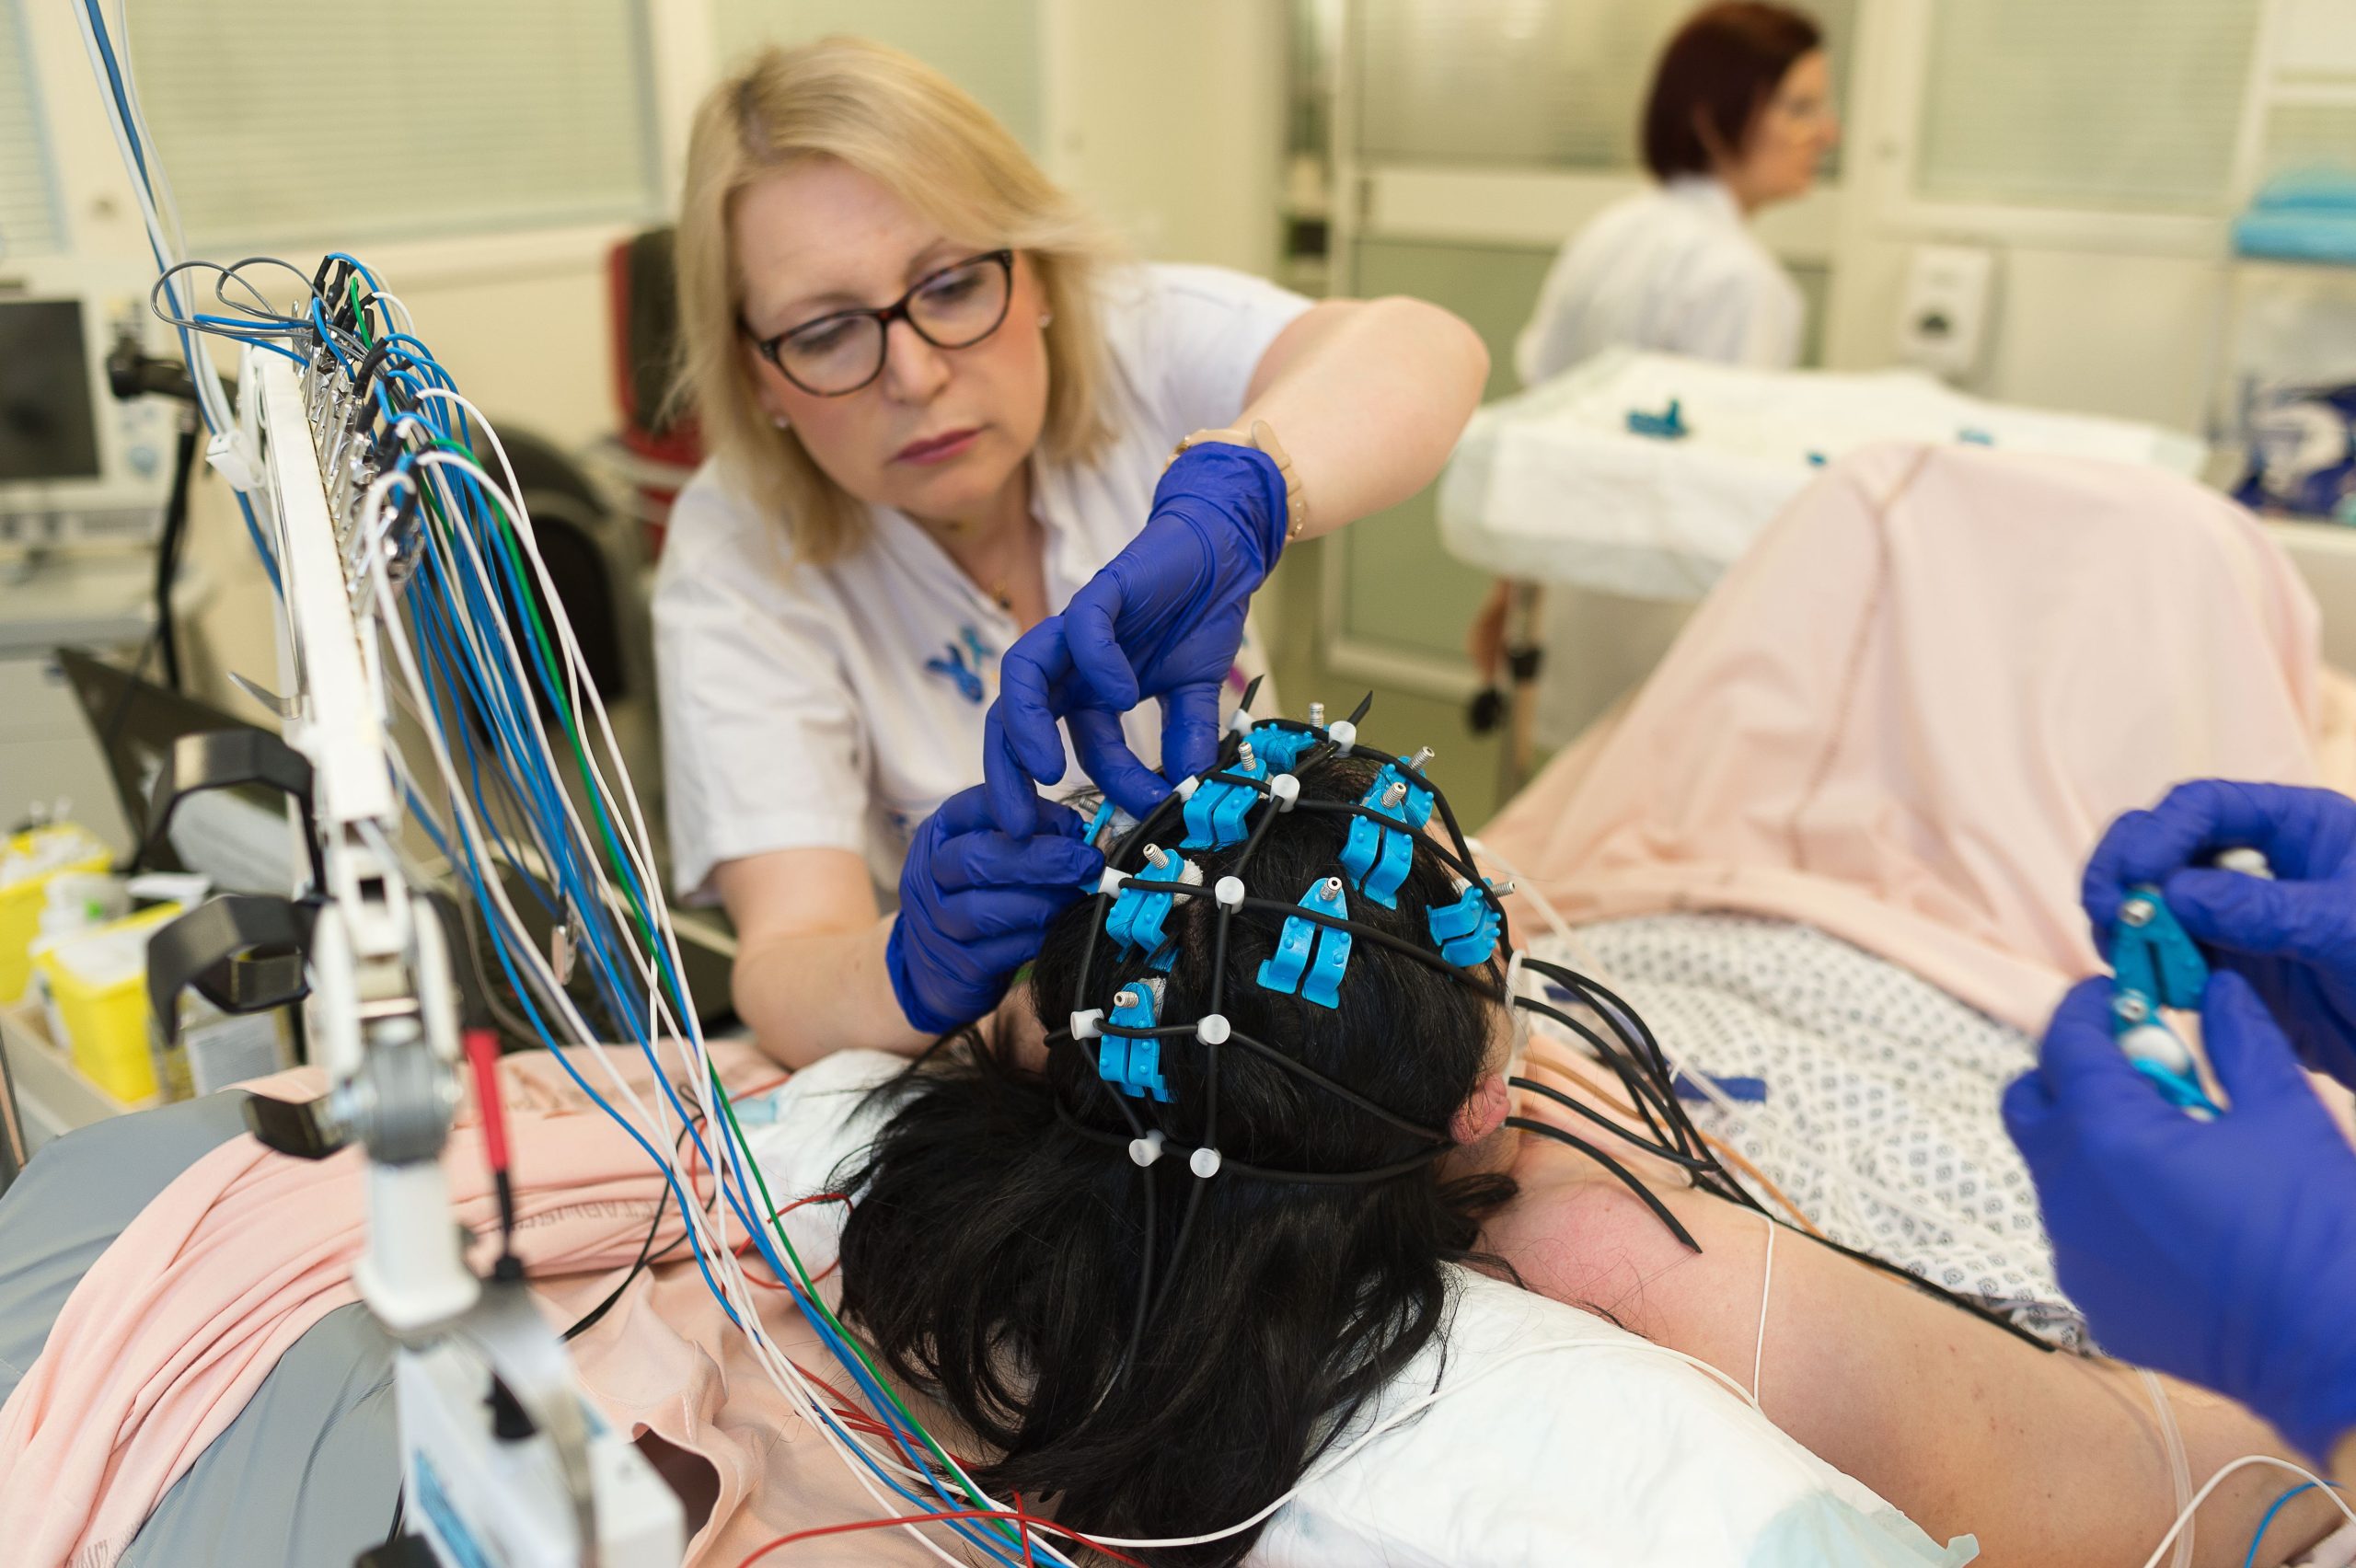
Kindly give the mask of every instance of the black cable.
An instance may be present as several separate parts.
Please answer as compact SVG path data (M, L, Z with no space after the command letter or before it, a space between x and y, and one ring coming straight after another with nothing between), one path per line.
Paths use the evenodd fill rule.
M1584 1117L1626 1142L1648 1154L1690 1171L1704 1171L1712 1168L1706 1159L1686 1155L1646 1139L1573 1097L1544 1084L1523 1077L1508 1078L1508 1086L1542 1096Z
M687 1240L686 1217L683 1213L683 1233L656 1253L650 1251L664 1217L673 1204L671 1184L666 1182L660 1193L652 1221L636 1260L611 1292L560 1335L560 1341L568 1343L595 1327L616 1306L640 1274L682 1245ZM684 1125L674 1143L675 1161L683 1147L689 1129Z
M1550 1124L1527 1117L1515 1115L1505 1118L1504 1125L1554 1139L1588 1156L1621 1181L1687 1249L1699 1254L1703 1250L1665 1205L1643 1182L1618 1161L1585 1140Z
M162 663L163 685L175 693L185 690L171 597L189 518L193 469L197 455L197 421L192 408L179 409L179 427L175 448L175 465L157 545L153 593L154 630Z

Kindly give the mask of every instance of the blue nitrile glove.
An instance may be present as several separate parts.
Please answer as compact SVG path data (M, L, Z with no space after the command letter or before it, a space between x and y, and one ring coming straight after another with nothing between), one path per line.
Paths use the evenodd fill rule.
M2206 780L2178 785L2154 811L2130 813L2112 824L2089 861L2082 898L2105 953L2126 887L2156 883L2184 929L2206 949L2212 965L2240 973L2258 990L2306 1064L2356 1089L2356 801L2327 790ZM2231 847L2252 847L2265 855L2276 881L2200 865L2217 851Z
M900 883L900 908L887 941L886 963L895 996L911 1025L936 1035L979 1019L998 1005L1016 971L1037 955L1049 923L1094 882L1104 864L1100 852L1081 840L1086 823L1069 808L1032 797L1026 837L999 832L987 810L983 788L976 785L952 797L918 829L907 857Z
M1000 692L988 715L984 763L994 816L1011 831L1022 824L1032 779L1052 784L1062 777L1065 756L1056 721L1069 720L1077 756L1091 779L1120 807L1141 819L1171 790L1169 779L1201 772L1214 762L1218 743L1218 693L1241 645L1249 599L1278 559L1288 523L1287 482L1275 458L1253 448L1215 442L1189 448L1164 471L1144 529L1057 615L1021 636L1000 661ZM1127 746L1118 717L1148 697L1160 698L1163 714L1161 775L1148 767Z
M2112 1040L2108 981L2088 980L2070 991L2049 1026L2038 1067L2008 1086L2002 1111L2038 1188L2062 1286L2085 1313L2107 1353L2199 1382L2246 1403L2318 1459L2356 1423L2356 1158L2254 990L2235 973L2212 975L2201 1012L2207 1054L2232 1103L2215 1122L2198 1122L2171 1107Z

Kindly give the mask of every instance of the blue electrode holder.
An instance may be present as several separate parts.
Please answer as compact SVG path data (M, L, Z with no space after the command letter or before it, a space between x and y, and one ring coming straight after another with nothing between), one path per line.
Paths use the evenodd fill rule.
M1463 884L1455 905L1436 905L1427 910L1427 922L1431 935L1444 961L1460 967L1472 967L1486 962L1496 950L1501 923L1499 913L1485 887Z
M1690 427L1683 422L1680 399L1671 398L1663 412L1655 414L1631 409L1625 416L1626 428L1632 433L1657 439L1678 440L1691 434Z
M1158 1037L1114 1034L1108 1030L1100 1035L1099 1076L1131 1098L1151 1098L1166 1104L1172 1098L1161 1068L1161 1041ZM1149 979L1128 983L1117 994L1108 1024L1121 1029L1149 1030L1157 1027L1157 1012L1164 982Z
M1269 760L1256 751L1248 737L1236 760L1218 772L1238 776L1233 779L1212 777L1184 782L1179 787L1184 797L1183 814L1186 833L1180 845L1185 848L1222 848L1242 841L1248 835L1248 815L1262 791L1238 778L1266 779L1269 776Z
M2121 905L2113 937L2112 1031L2114 1038L2135 1069L2154 1083L2169 1103L2200 1120L2212 1120L2223 1111L2200 1084L2191 1048L2160 1018L2161 1009L2198 1010L2208 981L2209 969L2198 948L2177 921L2157 888L2147 884L2131 888Z
M1161 889L1199 885L1203 875L1195 863L1149 844L1144 851L1152 875L1133 876L1123 881L1105 920L1104 930L1126 953L1143 953L1152 966L1167 974L1175 961L1175 945L1166 938L1163 928L1177 894Z
M1391 828L1364 814L1354 816L1340 859L1349 884L1382 908L1395 908L1397 894L1413 866L1414 832L1420 832L1431 816L1435 803L1431 790L1403 777L1398 766L1387 763L1362 796L1359 805L1401 825Z
M1350 932L1290 916L1284 921L1275 954L1262 963L1255 978L1262 987L1284 995L1299 994L1303 999L1329 1009L1337 1007L1339 986L1345 974L1352 944ZM1347 908L1341 877L1328 877L1314 882L1297 902L1300 907L1336 919L1347 919Z
M1314 732L1262 721L1249 730L1247 737L1255 755L1267 768L1278 773L1292 772L1301 755L1317 744L1319 738Z

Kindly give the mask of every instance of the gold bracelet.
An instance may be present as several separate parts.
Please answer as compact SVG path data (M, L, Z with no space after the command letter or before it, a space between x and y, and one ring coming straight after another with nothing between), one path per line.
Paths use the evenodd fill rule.
M1256 419L1248 430L1234 429L1199 430L1183 438L1172 451L1171 461L1197 444L1220 443L1251 448L1267 455L1276 465L1286 485L1287 524L1284 536L1288 542L1299 538L1308 522L1309 510L1298 471L1267 421Z

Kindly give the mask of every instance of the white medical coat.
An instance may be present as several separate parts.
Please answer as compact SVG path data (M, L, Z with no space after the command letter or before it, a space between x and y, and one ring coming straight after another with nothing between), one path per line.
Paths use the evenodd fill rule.
M894 886L913 829L952 793L981 780L985 710L997 693L999 658L1020 632L1014 619L959 571L930 536L895 509L870 508L868 539L847 556L823 567L796 562L783 521L763 513L708 462L680 494L671 517L653 600L673 880L683 897L709 902L710 871L719 862L781 848L837 847L863 855L879 886ZM1242 410L1248 383L1272 340L1311 303L1265 281L1207 266L1156 266L1129 270L1107 287L1103 308L1112 373L1106 384L1113 443L1085 467L1032 459L1033 511L1045 527L1047 605L1056 611L1143 528L1154 488L1176 442L1195 430L1230 425ZM1150 765L1159 759L1159 708L1149 701L1125 720L1130 746ZM1265 668L1249 640L1238 671ZM1070 764L1057 794L1087 782Z
M1730 191L1713 178L1683 177L1609 207L1565 244L1547 275L1535 313L1517 341L1516 368L1525 386L1546 379L1607 348L1620 345L1771 369L1789 369L1797 362L1804 306L1796 283L1750 230Z

